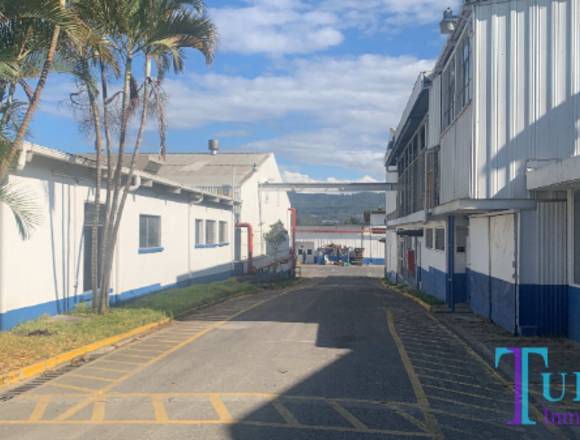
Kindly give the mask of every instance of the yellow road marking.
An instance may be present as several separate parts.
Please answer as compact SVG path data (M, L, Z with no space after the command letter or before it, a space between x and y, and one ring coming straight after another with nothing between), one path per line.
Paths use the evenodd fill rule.
M100 422L104 421L105 417L105 403L107 403L103 400L98 400L94 402L93 410L91 420L93 422Z
M99 393L104 394L123 382L141 372L150 366L179 350L205 335L213 330L218 328L228 321L219 321L209 326L187 339L158 355L152 358L147 362L140 364L130 371L99 391ZM92 399L90 399L80 402L61 414L59 420L65 420L73 416L91 403ZM232 320L241 315L281 296L290 292L286 291L274 296L268 298L242 310L229 317L228 320ZM109 362L119 362L117 361L107 361ZM102 360L107 362L106 358Z
M480 389L488 391L495 391L487 387L481 385L463 382L462 382L455 380L445 378L441 378L424 374L419 374L420 378L439 381L453 384L468 387Z
M73 425L106 426L141 425L151 426L152 425L162 425L166 426L175 425L193 426L214 425L233 425L231 424L250 426L276 428L297 429L309 431L343 432L352 433L376 434L392 436L397 438L414 437L428 438L433 436L431 434L423 432L409 432L393 430L370 429L365 431L360 431L354 428L333 426L317 425L291 425L284 423L263 422L242 420L243 421L232 421L227 423L217 420L170 420L164 423L160 423L154 420L105 420L97 422L82 420L50 421L41 421L34 423L19 420L1 421L0 425L58 425L69 426Z
M428 388L447 392L464 396L480 399L490 400L495 402L499 402L507 404L510 403L510 400L500 399L495 396L488 396L462 391L452 389L444 387L436 386L438 385L425 384L425 387Z
M158 422L165 422L169 420L164 403L162 398L158 396L152 396L151 400L154 410L155 416L155 420Z
M416 358L414 363L423 363L434 366L438 367L443 370L448 370L448 372L453 373L455 373L449 369L456 369L460 371L465 371L464 367L459 367L451 365L444 363L439 363L428 360L420 359Z
M219 417L220 421L225 422L229 422L234 421L232 417L224 403L220 398L219 394L210 394L209 398L212 405Z
M141 365L143 363L137 362L126 361L108 358L103 358L102 361L112 362L129 365L133 366L137 365ZM117 355L117 353L114 354Z
M424 423L413 416L407 413L399 408L396 409L392 410L399 416L403 418L416 427L422 431L427 432L429 431Z
M329 402L333 409L343 417L355 428L359 430L364 431L368 430L368 427L349 411L345 408L338 402L334 400L330 400Z
M93 393L99 390L93 389L84 387L76 386L72 385L64 384L54 381L49 383L50 386L54 386L60 388L67 389L84 393L84 394L89 393Z
M50 400L50 397L46 396L41 396L38 400L34 409L29 419L30 422L33 422L40 421L43 417L47 407Z
M415 371L412 363L402 341L398 335L392 311L386 309L386 314L389 331L394 341L400 356L402 362L415 394L418 403L424 418L429 432L433 434L435 439L443 439L444 437L440 429L437 421L432 412L427 396Z
M508 417L514 416L510 412L513 411L513 408L503 410L496 408L488 407L456 400L452 399L445 398L437 396L430 396L430 399L466 407L483 411L491 412Z
M147 355L134 354L128 353L124 350L122 351L116 352L115 355L124 358L128 358L130 362L132 359L139 360L146 360L151 359L152 355L147 356Z
M438 325L441 329L455 340L467 351L469 355L487 370L488 374L492 375L497 380L508 388L513 391L513 384L509 383L506 379L479 356L471 347L455 334L442 324L434 317L429 314L426 314L430 319ZM542 420L543 416L542 412L533 404L529 404L529 408L532 413L537 419ZM547 424L545 427L560 438L566 438L556 426Z
M480 423L496 427L505 429L509 431L513 431L524 432L526 428L513 425L509 425L505 423L499 423L475 417L465 415L441 410L433 410L434 413L469 421Z
M461 374L453 372L449 372L447 371L434 369L432 368L419 366L415 365L415 370L420 370L437 373L440 374L445 374L450 375L454 377L459 377L467 379L473 379L473 377L468 375Z
M70 373L66 376L69 377L75 377L93 380L97 380L107 382L112 382L114 379L84 374L83 373L79 373L73 372L75 373Z
M272 405L288 425L294 427L301 426L301 424L290 411L286 406L282 404L279 400L272 401Z
M117 369L104 367L96 366L91 364L87 364L89 365L84 366L84 369L88 368L90 369L94 369L98 370L105 371L120 373L124 373L128 371L128 370L121 369Z
M162 351L160 350L153 350L134 348L128 348L124 349L124 352L131 351L133 351L141 353L147 353L158 354Z
M421 357L425 357L429 359L433 359L441 361L447 362L449 358L444 356L432 354L425 352L423 349L419 352L412 353L412 356L416 358L415 360L417 360L421 358ZM467 367L469 366L468 362L467 362L460 360L454 360L453 363L456 364L461 364L466 366ZM457 368L462 368L460 367L454 367Z

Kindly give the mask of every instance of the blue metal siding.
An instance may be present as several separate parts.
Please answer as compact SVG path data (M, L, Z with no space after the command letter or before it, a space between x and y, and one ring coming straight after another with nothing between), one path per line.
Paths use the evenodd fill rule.
M580 341L580 287L569 286L568 291L568 308L567 312L568 330L568 337L577 341Z
M525 284L520 286L520 325L522 334L532 336L549 336L564 337L568 335L568 327L567 323L568 311L568 286L564 285L527 285Z
M422 291L442 301L446 301L446 293L447 277L445 273L431 267L427 270L421 267Z
M491 317L490 308L490 285L489 287L490 280L489 276L471 270L467 270L467 282L470 295L470 304L472 309L475 313L488 319Z

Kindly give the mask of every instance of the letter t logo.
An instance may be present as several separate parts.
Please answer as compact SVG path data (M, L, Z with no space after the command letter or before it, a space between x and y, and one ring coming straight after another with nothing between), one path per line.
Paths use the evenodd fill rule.
M529 356L533 354L541 356L547 369L548 365L548 348L543 347L541 348L497 348L495 356L495 368L499 367L502 357L507 354L514 354L514 380L515 402L514 419L507 423L511 425L536 425L536 422L530 419L529 414Z

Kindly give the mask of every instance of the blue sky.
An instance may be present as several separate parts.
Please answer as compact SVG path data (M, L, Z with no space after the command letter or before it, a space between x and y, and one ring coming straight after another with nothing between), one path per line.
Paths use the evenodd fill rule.
M209 13L219 27L220 45L214 64L207 67L198 53L189 52L186 72L178 77L170 75L165 85L168 96L169 152L206 151L208 138L220 138L223 151L274 151L287 180L358 180L383 179L381 162L390 127L396 126L417 75L432 66L444 41L438 30L437 23L447 5L457 8L457 0L207 0ZM66 100L74 85L66 75L52 75L42 107L33 123L30 136L32 142L72 152L91 151L93 143L91 136L80 131ZM155 131L147 131L144 144L145 151L156 151L157 137Z

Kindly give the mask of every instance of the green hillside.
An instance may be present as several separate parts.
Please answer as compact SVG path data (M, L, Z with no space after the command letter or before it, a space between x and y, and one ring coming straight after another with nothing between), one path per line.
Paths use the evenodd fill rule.
M385 195L382 193L376 193L368 192L366 193L346 194L342 195L289 193L292 206L296 208L298 213L298 225L305 226L343 224L363 223L363 214L365 210L385 209Z

